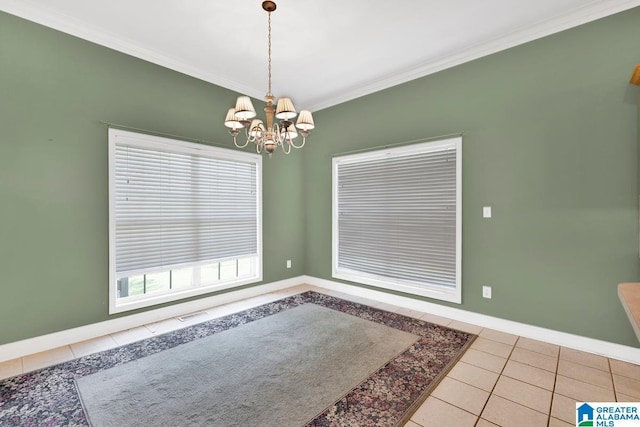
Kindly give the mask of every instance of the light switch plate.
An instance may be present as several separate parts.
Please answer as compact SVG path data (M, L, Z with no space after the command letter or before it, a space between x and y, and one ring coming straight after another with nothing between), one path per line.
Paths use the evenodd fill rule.
M483 209L483 218L491 218L492 216L492 211L491 206L484 206Z

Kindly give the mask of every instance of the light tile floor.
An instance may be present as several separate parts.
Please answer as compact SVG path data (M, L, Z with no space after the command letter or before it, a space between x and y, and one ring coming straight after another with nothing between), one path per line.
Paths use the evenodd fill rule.
M307 286L299 286L282 291L271 293L209 309L183 322L174 318L40 353L0 363L0 379L6 378L132 342L259 305L308 290L313 290L480 335L474 343L412 417L405 427L428 427L432 426L467 427L566 427L575 425L575 401L640 401L640 366L523 337L516 336L470 324L354 296Z

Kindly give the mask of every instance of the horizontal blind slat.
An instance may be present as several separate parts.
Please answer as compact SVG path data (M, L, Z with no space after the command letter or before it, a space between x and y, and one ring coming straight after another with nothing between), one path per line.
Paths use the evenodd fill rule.
M417 154L392 156L359 161L353 160L345 162L337 161L336 168L335 198L337 219L337 268L368 275L432 286L455 287L457 278L457 182L457 151L451 148Z
M200 154L187 154L135 146L130 143L115 143L115 172L116 272L137 271L165 266L253 255L257 252L258 237L257 168L254 163L221 159Z

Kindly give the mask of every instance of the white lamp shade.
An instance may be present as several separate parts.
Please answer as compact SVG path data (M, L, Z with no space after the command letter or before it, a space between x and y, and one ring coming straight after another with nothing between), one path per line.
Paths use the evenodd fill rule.
M298 135L295 125L291 124L284 130L283 134L286 140L291 140L295 139Z
M247 120L251 119L256 116L256 113L250 98L247 96L239 96L237 100L235 108L235 115L241 120Z
M312 115L310 111L306 110L302 110L299 115L297 120L296 127L302 130L308 131L314 129L315 127Z
M224 123L226 127L233 129L239 129L243 127L243 125L239 120L235 113L235 109L234 108L230 108L226 116L225 121Z
M296 117L297 113L293 104L290 98L281 98L277 100L276 112L275 117L281 120L288 120Z
M264 134L265 130L265 128L262 120L258 119L254 119L251 123L249 130L249 135L252 137L260 137Z

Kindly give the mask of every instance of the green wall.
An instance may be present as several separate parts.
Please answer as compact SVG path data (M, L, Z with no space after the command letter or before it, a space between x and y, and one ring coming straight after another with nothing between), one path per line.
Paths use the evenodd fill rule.
M108 319L108 197L107 128L102 121L168 134L216 142L231 148L233 144L222 123L228 106L235 102L236 93L0 12L0 225L0 344L101 321ZM304 274L304 242L297 237L304 234L302 155L297 151L286 158L281 153L263 161L264 193L264 282L270 282ZM286 270L286 259L293 259L293 269Z
M463 304L454 307L622 344L638 345L616 295L617 282L638 280L638 89L627 83L634 64L639 60L636 41L640 39L640 8L635 9L315 113L317 127L303 150L264 160L264 279L265 283L306 274L331 280L331 157L337 153L459 132L463 133ZM0 290L0 344L108 319L108 249L107 128L101 121L232 146L221 122L236 93L0 12L0 224ZM493 300L481 299L481 284L493 285ZM483 205L492 205L494 219L481 219ZM293 259L293 269L285 269L285 259Z
M514 48L318 112L315 117L319 127L304 152L307 214L306 242L307 274L331 280L331 187L331 157L337 153L453 133L463 133L463 204L462 305L444 304L479 313L622 344L639 346L618 299L616 287L619 282L638 281L638 191L637 88L627 84L634 65L639 59L637 42L640 38L640 7ZM482 284L493 285L493 300L481 299ZM493 219L482 219L482 206L493 206Z

